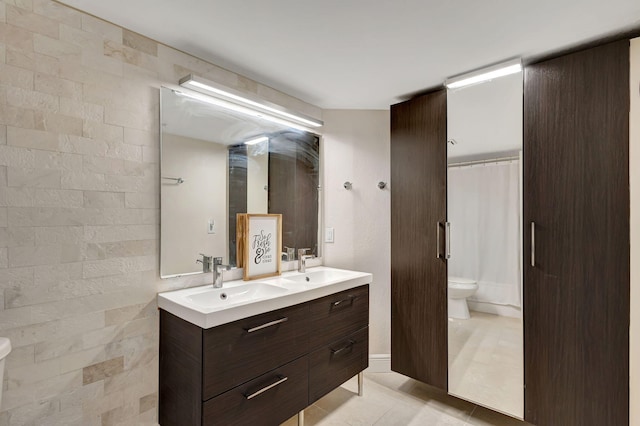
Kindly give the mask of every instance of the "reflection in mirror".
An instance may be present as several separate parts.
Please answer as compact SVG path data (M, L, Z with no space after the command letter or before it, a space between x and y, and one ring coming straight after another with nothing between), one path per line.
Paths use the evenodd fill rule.
M522 114L522 72L483 83L447 91L448 153L447 212L450 229L450 257L448 261L448 299L449 393L519 418L524 416L523 371L521 229L521 186Z
M295 250L283 253L283 260L295 260L296 248L309 248L318 256L319 185L319 137L314 134L221 108L194 97L185 96L186 90L179 91L161 88L161 277L199 273L203 272L203 265L195 261L204 255L223 258L222 263L236 266L236 213L279 213L283 215L283 245Z

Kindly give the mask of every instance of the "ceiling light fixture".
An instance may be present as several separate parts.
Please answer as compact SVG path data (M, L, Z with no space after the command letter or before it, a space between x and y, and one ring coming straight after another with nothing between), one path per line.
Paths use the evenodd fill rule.
M492 80L501 77L517 73L522 71L521 59L514 60L499 64L486 68L447 79L445 82L445 86L449 89L454 89Z
M180 86L199 92L224 103L225 104L217 103L215 104L239 112L247 114L251 111L250 115L263 118L273 122L290 125L288 126L307 131L311 128L317 128L323 125L322 121L297 113L290 111L283 107L235 90L190 74L179 81Z
M246 145L255 145L269 140L269 138L265 136L261 136L263 137L259 137L248 140L243 143Z

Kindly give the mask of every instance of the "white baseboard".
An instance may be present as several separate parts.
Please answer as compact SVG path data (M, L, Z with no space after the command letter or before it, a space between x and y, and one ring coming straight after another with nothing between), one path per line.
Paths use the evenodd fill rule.
M369 354L369 367L364 371L375 373L387 373L391 372L391 359L390 354Z

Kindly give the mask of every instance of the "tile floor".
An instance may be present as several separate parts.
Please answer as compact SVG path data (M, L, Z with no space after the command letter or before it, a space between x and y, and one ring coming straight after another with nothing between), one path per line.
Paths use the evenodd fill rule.
M305 426L315 425L402 426L408 425L419 426L489 426L527 426L527 423L514 419L448 395L444 392L395 373L365 373L364 382L364 396L357 397L357 379L353 378L305 410ZM282 426L297 426L297 415L285 422Z
M317 425L436 426L442 425L453 426L485 425L504 426L525 426L529 424L460 399L397 373L366 373L364 380L364 397L357 397L357 379L353 378L305 410L305 426ZM523 363L521 321L517 319L476 312L472 312L472 318L468 320L450 320L449 339L450 377L449 382L451 392L483 405L500 406L504 412L521 413L523 404L522 391ZM285 422L282 426L297 426L297 415Z
M516 416L523 416L523 374L523 331L521 319L471 311L471 318L467 320L449 319L449 393L485 406L495 407L506 413Z

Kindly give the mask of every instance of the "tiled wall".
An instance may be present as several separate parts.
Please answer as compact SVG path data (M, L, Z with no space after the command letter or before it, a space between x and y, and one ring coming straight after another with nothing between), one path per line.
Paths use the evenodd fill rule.
M48 0L0 0L0 335L11 338L13 349L7 360L0 425L62 424L66 425L156 424L158 344L156 292L204 282L202 278L159 280L159 85L174 83L191 72L317 117L321 110L242 77L121 28Z

